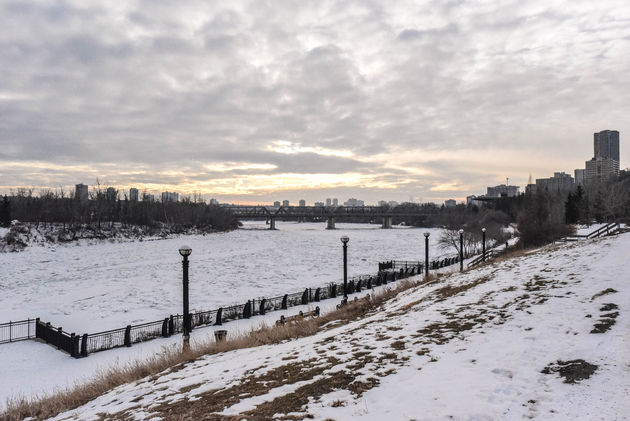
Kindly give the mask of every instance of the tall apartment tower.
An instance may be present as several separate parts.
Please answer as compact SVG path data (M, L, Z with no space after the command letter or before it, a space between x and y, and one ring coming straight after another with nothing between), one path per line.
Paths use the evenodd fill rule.
M604 130L594 134L594 158L612 159L619 162L620 158L619 145L619 132L615 130Z
M81 202L87 202L88 200L88 186L81 183L82 184L76 184L75 187L75 199L77 199Z
M129 191L129 200L132 201L138 201L139 196L137 188L130 188Z

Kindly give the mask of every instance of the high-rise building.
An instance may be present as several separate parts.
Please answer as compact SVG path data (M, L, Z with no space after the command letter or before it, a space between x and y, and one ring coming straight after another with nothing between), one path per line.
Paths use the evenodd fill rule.
M333 206L337 207L338 205L338 200L337 198L333 198L332 201L332 206Z
M273 203L273 207L280 207L281 205L280 201L274 201Z
M612 159L620 162L619 143L619 132L615 130L604 130L594 134L594 158Z
M612 176L616 176L619 175L619 161L612 159L598 157L585 162L585 168L584 179L585 183L589 183L593 181L601 180L605 180Z
M145 202L155 202L155 197L153 194L143 193L142 197L142 201Z
M585 169L575 169L574 172L575 183L576 187L579 186L584 186L585 173Z
M134 188L130 188L129 191L129 200L132 201L138 201L138 189Z
M113 187L108 187L106 190L106 199L110 201L115 201L117 198L118 194L117 190Z
M332 203L331 198L326 198L326 206L331 206Z
M306 201L304 199L300 199L302 200L299 200L299 207L305 207L306 205Z
M546 191L550 193L566 192L570 192L575 188L575 184L574 179L570 175L563 172L555 172L553 177L541 179L536 179L536 191Z
M81 183L82 184L76 184L75 187L75 199L79 200L81 202L87 202L88 200L88 186Z
M456 205L456 200L450 199L449 199L444 202L445 207L455 207Z
M290 205L290 204L289 200L283 200L282 205L284 207L289 207Z
M178 202L179 198L179 194L176 192L167 192L169 191L161 193L161 197L162 203L171 202Z
M514 197L519 195L519 186L510 186L503 184L497 186L491 187L487 187L487 197Z

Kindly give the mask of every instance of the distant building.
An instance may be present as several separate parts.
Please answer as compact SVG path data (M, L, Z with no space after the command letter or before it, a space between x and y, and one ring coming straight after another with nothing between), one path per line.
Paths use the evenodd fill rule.
M139 196L138 189L134 188L130 188L129 191L129 200L132 201L138 201Z
M487 187L487 192L486 197L515 197L520 194L518 186L510 186L503 184L497 186L491 187Z
M143 193L142 197L142 201L145 202L155 202L155 197L153 194Z
M338 199L337 198L333 198L332 201L332 206L333 206L337 207L339 202L338 203Z
M163 192L161 195L161 199L162 203L171 202L178 202L179 200L179 194L176 192L170 192L166 191L168 192Z
M388 205L393 208L398 206L400 204L396 201L390 201L389 200Z
M273 203L273 207L278 207L278 209L281 205L280 201L274 201Z
M343 204L345 205L343 206L356 207L362 207L364 206L364 202L363 200L359 200L355 198L351 198Z
M585 173L585 169L575 169L574 172L574 178L576 187L579 186L584 186Z
M106 190L106 199L110 201L115 201L117 198L118 194L117 190L113 187L108 187Z
M219 201L217 199L211 198L209 202L210 205L213 206L217 206L219 205Z
M378 201L378 206L383 207L384 207L388 206L388 202L383 200L379 200L381 201Z
M299 207L305 207L306 205L306 201L304 199L300 199L302 200L299 200Z
M594 157L595 159L599 158L616 160L618 162L620 161L619 144L619 132L615 130L604 130L594 134Z
M325 206L324 202L315 202L314 205L316 207L323 207Z
M326 198L326 206L331 206L332 204L331 198Z
M619 161L612 159L598 157L585 162L584 182L588 184L588 183L596 181L605 180L613 176L619 176Z
M455 207L457 203L456 204L456 200L450 199L449 199L444 202L445 207Z
M569 192L575 189L575 183L573 177L563 172L555 172L553 177L541 179L536 179L536 191L546 191L550 193Z
M89 198L88 193L88 186L83 184L76 184L75 187L75 199L79 200L81 202L87 202Z
M282 205L284 207L289 207L290 205L290 204L289 200L283 200Z

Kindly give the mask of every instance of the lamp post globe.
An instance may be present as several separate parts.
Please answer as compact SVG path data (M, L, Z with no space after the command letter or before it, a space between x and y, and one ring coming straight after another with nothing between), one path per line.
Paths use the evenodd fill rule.
M183 273L183 348L185 352L189 349L189 337L191 329L191 323L189 311L189 279L188 274L189 264L188 257L193 252L190 246L183 245L179 248L179 252L183 259L182 263Z
M343 269L344 289L344 293L343 304L347 303L347 243L349 242L349 238L347 235L343 235L340 239L343 245Z

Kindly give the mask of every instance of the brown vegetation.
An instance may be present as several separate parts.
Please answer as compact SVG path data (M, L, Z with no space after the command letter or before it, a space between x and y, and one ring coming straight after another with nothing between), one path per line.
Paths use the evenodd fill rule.
M37 399L16 399L8 401L6 411L0 415L0 419L8 421L19 420L29 417L39 420L48 418L80 406L120 385L132 382L148 376L156 375L166 370L175 371L180 370L186 364L202 356L217 353L269 344L276 344L284 341L312 335L323 329L331 329L337 324L333 322L357 320L378 308L401 291L411 288L427 281L415 282L406 280L399 283L396 288L386 289L378 294L372 294L371 298L351 301L345 306L316 318L300 320L289 324L274 326L264 326L257 330L219 342L210 342L185 352L174 349L167 349L147 360L138 361L122 366L116 366L98 374L89 382Z

